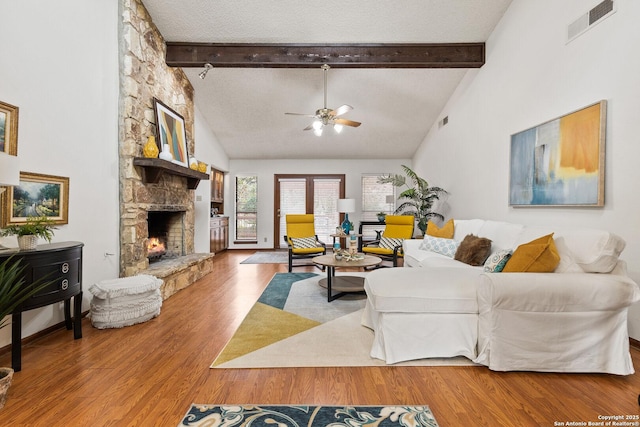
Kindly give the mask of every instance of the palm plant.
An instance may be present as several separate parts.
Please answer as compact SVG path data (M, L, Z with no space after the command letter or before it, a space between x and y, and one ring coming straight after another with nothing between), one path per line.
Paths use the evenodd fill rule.
M47 286L51 284L51 281L45 281L46 277L35 281L29 286L25 286L24 271L26 266L21 265L21 259L14 259L14 254L0 263L0 329L8 325L8 321L7 316L13 313L20 305Z
M407 187L398 197L402 202L395 211L395 213L404 214L412 214L418 221L417 225L424 235L428 220L434 218L444 220L444 216L441 214L432 210L433 203L448 192L440 187L430 187L427 181L419 176L408 166L401 165L407 177L402 175L396 174L384 176L378 178L378 183L390 183L396 187ZM411 185L408 184L407 178L410 180Z

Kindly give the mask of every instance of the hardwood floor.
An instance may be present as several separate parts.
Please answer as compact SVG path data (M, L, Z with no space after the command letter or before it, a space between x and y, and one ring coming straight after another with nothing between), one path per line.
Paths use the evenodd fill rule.
M72 331L58 330L23 347L22 372L16 373L5 408L0 411L0 426L176 426L191 403L332 404L425 404L430 406L440 426L554 426L569 422L599 422L601 416L636 416L639 412L640 374L624 377L599 374L499 373L483 367L407 367L251 369L239 370L209 369L209 365L231 336L275 272L287 272L284 264L239 265L252 251L228 251L215 256L213 273L165 301L160 317L146 323L120 329L96 330L87 319L83 320L83 339L73 341ZM640 350L632 349L633 364L640 370ZM0 366L10 366L10 354L0 354ZM320 271L304 267L294 271Z

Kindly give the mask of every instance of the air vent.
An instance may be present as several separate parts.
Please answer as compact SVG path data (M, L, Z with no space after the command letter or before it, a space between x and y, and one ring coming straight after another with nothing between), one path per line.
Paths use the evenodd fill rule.
M573 40L591 28L595 25L616 12L614 0L605 0L577 19L568 26L567 39L567 44Z
M438 122L440 128L446 125L448 122L449 121L448 116L446 116Z

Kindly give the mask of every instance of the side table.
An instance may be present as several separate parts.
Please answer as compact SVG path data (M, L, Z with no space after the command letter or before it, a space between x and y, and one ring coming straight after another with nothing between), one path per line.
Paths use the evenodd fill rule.
M25 267L24 274L25 286L29 285L39 278L46 276L46 280L53 280L52 284L46 287L26 301L12 313L12 367L16 372L21 370L21 334L22 312L64 301L64 307L65 325L67 330L74 329L74 340L82 337L81 323L82 289L82 249L84 244L80 242L62 242L50 244L40 245L34 250L29 251L7 250L0 252L0 262L13 255L15 260L21 260L21 265ZM74 317L72 322L70 306L72 297L74 304Z

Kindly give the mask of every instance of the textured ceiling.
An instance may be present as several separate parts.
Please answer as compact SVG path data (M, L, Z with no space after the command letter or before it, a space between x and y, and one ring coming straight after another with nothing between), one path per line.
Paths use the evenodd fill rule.
M340 135L328 129L318 138L310 131L302 131L313 119L283 114L287 112L312 113L323 106L323 77L321 69L243 68L213 68L204 81L197 77L202 68L186 68L186 73L195 88L195 102L230 159L265 158L408 158L413 155L465 73L465 69L331 69L328 73L328 108L335 108L345 103L355 107L344 118L362 122L359 128L345 128ZM179 42L252 43L432 43L485 42L512 0L460 0L346 1L302 2L298 0L278 1L142 0L166 41Z

